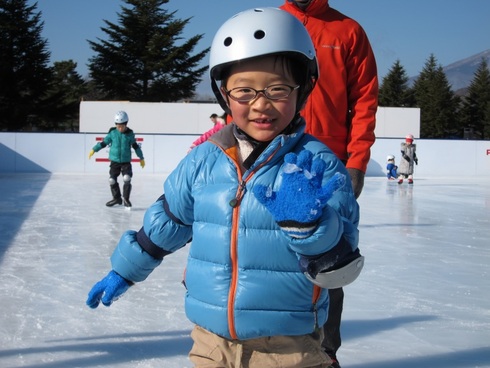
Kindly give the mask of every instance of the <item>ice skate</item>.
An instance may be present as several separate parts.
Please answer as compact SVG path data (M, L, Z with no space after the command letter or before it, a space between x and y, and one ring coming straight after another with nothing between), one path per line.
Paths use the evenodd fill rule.
M413 179L408 179L408 184L413 184Z
M401 178L398 180L398 184L402 184L403 182L403 178Z
M113 199L111 200L106 203L106 206L111 207L117 204L117 205L121 205L122 203L122 201L120 189L118 184L117 183L110 185L112 196L113 194Z
M119 198L114 198L106 203L106 206L111 207L117 204L117 205L121 205L122 204L122 200L120 196Z
M129 199L131 191L132 186L129 182L125 182L124 186L123 187L123 202L126 209L130 209L132 206L132 205Z

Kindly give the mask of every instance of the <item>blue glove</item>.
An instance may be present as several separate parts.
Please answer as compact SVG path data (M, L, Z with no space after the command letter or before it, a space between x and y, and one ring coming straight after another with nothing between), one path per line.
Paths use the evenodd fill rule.
M89 293L86 303L89 307L94 309L98 307L99 304L102 300L102 305L109 306L121 296L132 284L126 280L114 271L110 271L108 275L103 279L94 285L94 286Z
M289 152L285 157L285 163L282 175L283 180L277 192L273 192L271 187L258 185L253 188L253 192L256 197L271 213L278 224L286 233L295 238L305 238L311 235L315 230L318 222L328 201L336 190L340 189L345 184L346 176L337 172L322 188L323 175L327 164L320 158L313 159L313 155L310 151L304 150L297 155Z

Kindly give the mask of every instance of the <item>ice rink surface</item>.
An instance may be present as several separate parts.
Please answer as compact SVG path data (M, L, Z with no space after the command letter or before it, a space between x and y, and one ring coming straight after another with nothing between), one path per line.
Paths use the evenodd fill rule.
M110 270L109 258L122 232L127 229L140 229L145 209L162 194L163 177L158 175L136 175L133 179L133 208L129 211L120 206L108 209L104 203L111 198L106 175L54 174L0 174L0 368L29 367L71 368L76 367L192 367L186 356L192 343L189 335L192 327L183 310L184 288L180 283L186 260L186 248L166 258L146 281L130 289L125 296L110 307L92 310L84 305L89 289ZM361 251L366 257L366 265L359 279L346 288L342 330L343 343L338 356L343 368L441 368L490 367L490 178L416 178L414 186L396 184L385 179L368 177L361 198Z

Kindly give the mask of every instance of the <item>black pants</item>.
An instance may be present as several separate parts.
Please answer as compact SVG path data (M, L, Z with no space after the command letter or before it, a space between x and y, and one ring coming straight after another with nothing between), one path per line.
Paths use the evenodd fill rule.
M343 308L344 293L342 287L337 289L329 289L329 308L327 321L323 327L324 333L324 338L322 344L323 349L329 354L336 355L337 351L341 345L341 338L340 331L341 319Z
M133 175L131 162L125 163L111 162L110 167L110 172L109 170L110 177L116 181L117 183L117 178L120 174L125 175L129 175L131 178Z

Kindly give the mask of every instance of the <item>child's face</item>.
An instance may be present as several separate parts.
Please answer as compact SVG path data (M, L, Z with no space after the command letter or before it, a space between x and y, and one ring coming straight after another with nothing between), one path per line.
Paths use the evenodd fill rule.
M263 142L272 140L287 127L295 115L297 99L297 89L294 89L288 97L275 100L268 99L263 93L259 93L253 100L246 102L238 102L227 96L228 103L235 123L242 130L257 141ZM233 66L225 87L227 91L237 88L244 88L248 87L257 90L262 90L273 85L284 85L295 87L296 83L292 78L292 76L286 75L283 64L277 61L276 57L271 56L257 60L252 60Z
M125 124L116 124L116 127L119 132L124 133L126 131L127 125Z

